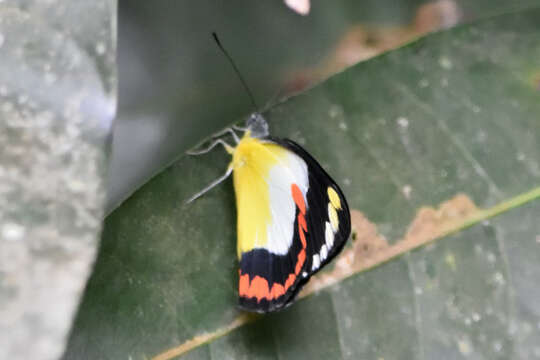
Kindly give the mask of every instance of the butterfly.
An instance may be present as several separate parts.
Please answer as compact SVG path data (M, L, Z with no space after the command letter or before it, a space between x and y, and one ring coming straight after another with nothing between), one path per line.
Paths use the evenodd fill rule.
M216 135L232 134L237 145L231 146L220 137L204 150L189 153L195 155L207 152L220 143L232 157L225 174L187 201L191 202L233 174L237 213L237 253L239 264L238 294L240 307L246 311L264 313L282 309L292 304L297 294L310 278L327 264L341 251L350 235L351 227L349 207L342 191L316 160L305 150L292 140L270 136L267 123L260 113L255 112L248 119L244 128L237 127L225 129L222 133ZM235 130L245 132L240 139Z

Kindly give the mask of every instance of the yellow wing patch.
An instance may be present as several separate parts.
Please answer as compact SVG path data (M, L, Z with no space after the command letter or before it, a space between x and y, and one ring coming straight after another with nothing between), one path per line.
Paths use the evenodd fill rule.
M327 192L329 199L332 205L336 210L339 210L343 207L341 207L341 202L339 196L335 190L331 187L328 187Z
M238 217L237 230L238 234L237 249L237 255L240 260L241 253L249 251L256 247L264 247L268 240L267 228L272 220L269 189L267 181L271 168L283 160L287 155L288 150L276 144L264 142L252 136L247 132L234 150L232 162Z
M334 232L335 232L338 230L339 226L339 220L337 212L332 203L328 203L328 214L330 222Z

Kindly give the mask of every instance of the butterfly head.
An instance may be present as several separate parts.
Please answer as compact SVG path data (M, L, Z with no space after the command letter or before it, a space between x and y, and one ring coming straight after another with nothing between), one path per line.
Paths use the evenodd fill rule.
M257 112L253 112L250 116L246 121L246 127L250 132L250 136L257 138L263 138L269 136L269 129L268 124L262 115Z

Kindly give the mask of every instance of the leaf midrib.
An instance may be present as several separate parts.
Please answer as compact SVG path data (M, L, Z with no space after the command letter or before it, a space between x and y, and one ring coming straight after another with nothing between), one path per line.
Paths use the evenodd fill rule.
M301 298L313 295L316 292L342 282L344 280L383 264L395 258L433 242L466 229L481 222L505 213L513 209L540 198L540 186L527 192L520 194L487 209L480 209L475 211L461 221L444 229L436 236L408 248L401 252L396 253L372 264L369 264L362 268L312 291L311 292L302 294ZM263 316L243 313L227 325L212 332L198 335L186 341L178 346L167 350L150 358L153 360L167 360L176 358L226 335L239 328L247 324L262 318ZM410 268L409 259L406 259L408 268ZM508 265L506 259L505 267L508 272ZM497 238L497 243L500 247L500 238ZM414 294L415 303L418 295ZM419 335L419 341L421 346L421 340Z

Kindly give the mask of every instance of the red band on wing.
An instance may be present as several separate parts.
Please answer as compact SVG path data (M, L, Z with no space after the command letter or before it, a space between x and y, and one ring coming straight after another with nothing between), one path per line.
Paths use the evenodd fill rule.
M306 210L306 208L304 198L302 193L300 189L296 184L292 184L291 187L292 196L294 201L298 207L300 211L301 214L305 214Z
M302 246L302 250L300 251L297 257L297 262L295 268L295 274L297 275L300 273L301 269L304 264L306 257L306 250L307 244L304 232L307 232L307 224L305 219L306 207L303 195L300 189L296 184L292 184L291 189L292 195L295 202L300 211L297 218L298 222L298 231Z
M297 262L295 268L295 274L298 275L305 261L306 257L306 253L305 249L302 249L299 253L297 257Z
M285 294L286 291L284 286L278 283L274 283L272 287L271 294L271 298L272 298L276 299Z
M299 210L297 219L298 223L298 232L302 247L297 257L297 261L295 265L294 273L290 273L286 279L285 284L273 283L272 287L270 288L267 280L257 275L250 281L249 274L240 274L239 287L239 295L251 298L254 297L259 301L264 298L268 300L276 299L285 294L288 289L294 284L297 276L300 272L306 260L306 249L307 245L305 233L307 233L307 224L305 218L306 210L306 206L303 195L300 189L296 184L292 184L291 189L292 196L295 203Z
M299 228L305 230L303 231L307 232L307 224L304 216L305 215L300 213L298 216L298 220Z
M248 297L255 297L259 301L263 298L267 298L270 294L270 290L268 285L268 281L262 277L258 276L256 276L252 279L247 296Z
M242 275L240 272L239 285L239 295L241 296L245 296L247 295L249 291L250 285L249 275L247 274Z
M307 244L304 232L304 230L300 223L300 219L304 219L302 215L300 213L298 217L299 222L298 229L299 235L301 242L303 250L304 249L307 247ZM305 224L305 219L304 222ZM307 228L306 231L307 233Z

